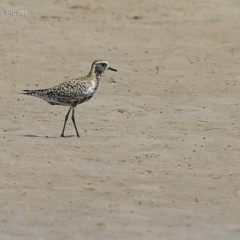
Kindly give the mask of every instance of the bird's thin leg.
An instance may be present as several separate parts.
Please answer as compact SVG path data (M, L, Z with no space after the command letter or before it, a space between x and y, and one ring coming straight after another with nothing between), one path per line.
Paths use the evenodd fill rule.
M74 107L72 110L72 121L74 125L76 131L77 137L81 137L80 136L77 129L75 121L74 112Z
M64 137L64 134L66 123L68 119L69 114L72 108L70 106L70 108L65 117L65 119L63 129L61 135L61 137Z

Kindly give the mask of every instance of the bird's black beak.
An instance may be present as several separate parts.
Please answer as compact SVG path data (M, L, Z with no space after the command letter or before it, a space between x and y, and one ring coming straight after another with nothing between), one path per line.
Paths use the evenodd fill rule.
M107 70L116 71L117 73L117 70L109 66L108 66Z

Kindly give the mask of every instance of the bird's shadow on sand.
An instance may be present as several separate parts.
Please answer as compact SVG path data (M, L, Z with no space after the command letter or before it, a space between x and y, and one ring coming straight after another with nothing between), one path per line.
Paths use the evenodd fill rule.
M21 135L22 137L37 138L61 138L61 139L74 137L76 135L68 135L63 137L59 136L42 136L31 134L27 134L25 135Z

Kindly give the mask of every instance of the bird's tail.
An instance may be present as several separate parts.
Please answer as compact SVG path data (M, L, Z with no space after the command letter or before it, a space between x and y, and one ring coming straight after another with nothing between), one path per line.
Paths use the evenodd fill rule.
M21 90L24 91L20 94L23 94L30 95L32 91L35 91L33 90Z
M44 96L46 94L44 94L46 90L42 89L38 90L22 90L24 91L20 94L30 95L31 96L40 97L40 98Z

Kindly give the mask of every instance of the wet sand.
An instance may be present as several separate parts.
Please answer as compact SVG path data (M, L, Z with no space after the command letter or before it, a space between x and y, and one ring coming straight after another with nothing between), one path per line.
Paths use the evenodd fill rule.
M10 9L28 11L25 16L0 16L0 25L8 27L0 30L1 67L0 96L1 104L0 173L1 177L0 188L0 239L9 240L109 239L132 239L211 240L240 239L240 222L239 207L240 199L239 170L240 146L239 129L240 53L239 40L240 4L235 0L205 1L120 1L37 1L31 4L28 0L10 1L5 0L0 3L0 10ZM101 79L99 88L92 99L76 108L75 116L81 138L77 138L71 120L66 127L66 138L59 137L68 107L52 106L39 99L19 94L23 89L35 89L51 87L69 79L87 74L94 59L106 59L118 72L107 71Z

